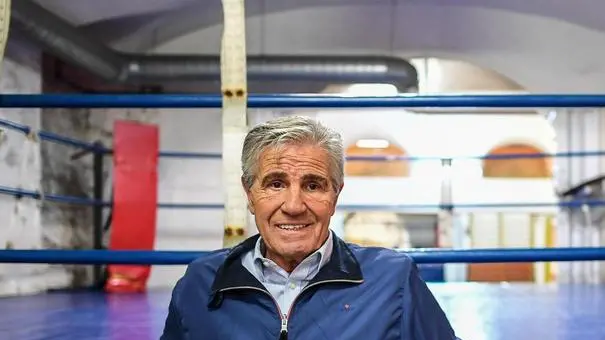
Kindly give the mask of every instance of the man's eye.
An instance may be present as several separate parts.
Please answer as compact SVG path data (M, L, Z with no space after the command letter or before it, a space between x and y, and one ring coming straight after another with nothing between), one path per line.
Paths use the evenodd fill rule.
M275 182L271 182L269 186L272 188L278 189L283 187L283 183L279 181L273 181Z
M309 183L308 186L307 186L309 190L313 191L321 189L321 186L317 183Z

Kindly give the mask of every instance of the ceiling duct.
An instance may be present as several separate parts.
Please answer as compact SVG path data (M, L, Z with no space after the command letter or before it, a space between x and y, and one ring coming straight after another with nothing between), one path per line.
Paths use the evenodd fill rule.
M19 0L12 3L11 23L14 28L22 32L42 45L47 52L68 63L80 67L101 78L113 82L131 84L149 84L168 81L187 81L220 80L220 56L196 55L155 55L122 53L114 50L84 35L76 28L36 3L29 0ZM418 87L417 70L405 60L393 57L314 55L312 56L249 56L247 60L248 76L249 81L323 81L331 83L389 83L395 85L402 93Z

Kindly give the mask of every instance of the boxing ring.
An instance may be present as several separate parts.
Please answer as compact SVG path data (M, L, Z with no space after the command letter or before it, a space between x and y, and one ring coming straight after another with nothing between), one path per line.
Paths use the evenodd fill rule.
M436 282L428 284L443 307L460 337L464 339L567 339L603 339L605 334L601 321L605 308L605 285L581 282L541 284L519 283ZM84 291L62 291L0 299L0 333L3 338L20 339L70 338L95 339L157 339L162 330L171 291L153 289L143 293L129 294L111 294L100 290ZM0 250L0 263L27 264L63 264L94 265L121 264L162 266L183 265L205 255L204 251L169 251L111 250L101 249L102 212L113 205L100 194L92 198L65 196L0 186L0 194L54 203L84 205L94 210L96 218L95 249L82 250L30 249ZM443 97L403 96L386 98L291 95L250 96L246 104L251 108L289 108L402 107L605 107L605 96L580 95L562 96L531 95L523 96L451 96ZM417 249L403 250L419 264L485 263L605 261L605 247L543 247L539 248L439 249ZM147 95L0 95L0 108L32 107L73 108L95 107L112 108L138 107L157 108L221 108L221 96ZM461 208L483 209L496 207L519 208L527 206L553 206L563 211L578 211L605 205L605 201L591 197L540 203L501 202L497 203L455 204L447 188L452 183L443 183L442 202L437 206L441 211L441 225L447 228L455 211ZM91 154L98 162L111 155L113 149L45 131L33 131L30 127L0 119L0 127L28 135L34 134L40 141L64 144ZM492 156L472 156L481 158L492 157L501 159L547 157L595 157L605 155L602 151L570 151L556 154L511 154ZM160 203L156 209L225 209L224 204ZM436 208L421 202L414 206L337 206L342 210L381 209L398 210ZM185 159L210 158L220 160L223 155L160 151L158 156ZM374 161L385 161L379 157L368 157ZM414 161L422 161L424 157L414 157Z
M239 145L248 128L245 118L247 109L440 108L605 108L605 95L426 96L368 97L349 97L314 95L248 95L246 81L245 19L242 0L223 0L225 20L221 53L221 95L84 95L80 94L0 95L0 108L178 108L222 109L224 154L212 154L160 151L158 157L189 159L214 159L222 162L227 192L225 202L210 204L155 202L155 209L224 210L225 247L236 242L245 220L246 201L242 202L239 180ZM604 339L605 287L601 282L552 282L547 284L454 282L448 280L429 284L460 338L467 340L517 339L521 340L538 339ZM152 289L142 292L126 294L109 293L96 287L89 290L65 290L0 298L0 338L29 340L40 339L158 339L163 330L171 289ZM0 194L22 200L36 200L51 204L65 204L91 207L93 214L92 249L0 249L0 264L26 265L37 264L57 265L62 264L95 266L94 281L101 280L101 266L119 265L179 266L206 255L205 251L103 249L104 214L115 202L104 198L102 169L106 158L115 151L98 143L78 140L48 131L38 131L29 126L6 120L0 120L0 128L25 134L34 142L58 143L79 150L76 157L93 156L93 197L78 197L0 185ZM568 263L605 261L605 246L569 247L447 249L402 249L420 265L446 264L545 262ZM456 211L462 209L554 207L564 214L584 214L605 204L601 198L579 196L554 202L514 202L457 204L452 198L451 182L442 179L441 202L437 205L424 203L382 206L338 205L339 210L352 211L378 209L396 211L430 209L439 210L439 229L445 232L452 228ZM492 156L468 156L477 159L550 158L595 157L605 155L605 151L582 151L551 154L512 154ZM0 18L4 26L0 33L0 55L7 40L10 1L0 0ZM409 161L437 160L448 166L456 158L428 157L401 157ZM373 161L386 161L394 158L367 157Z

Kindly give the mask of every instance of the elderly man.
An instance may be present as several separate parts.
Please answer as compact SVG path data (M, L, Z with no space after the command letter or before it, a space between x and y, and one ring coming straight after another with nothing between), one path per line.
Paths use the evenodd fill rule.
M414 262L404 254L390 249L362 247L346 243L333 234L329 227L343 184L344 151L340 135L309 118L289 117L270 121L252 128L245 139L242 156L242 184L249 201L249 210L254 215L259 234L248 239L233 248L215 251L191 263L173 291L162 339L248 339L341 340L345 339L376 340L399 339L412 340L444 340L457 339L444 313L420 276Z

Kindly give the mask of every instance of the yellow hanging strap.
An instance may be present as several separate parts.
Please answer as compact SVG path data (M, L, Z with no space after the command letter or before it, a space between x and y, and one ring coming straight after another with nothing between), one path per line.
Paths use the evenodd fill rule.
M1 65L2 67L2 60L3 62L7 42L8 40L10 20L11 6L11 0L0 0L0 71L2 70Z
M247 200L241 185L241 163L240 156L244 138L248 130L247 121L247 76L246 55L245 10L244 0L222 0L224 19L224 25L221 49L221 77L222 99L222 124L223 144L222 149L223 179L225 187L224 232L223 247L232 247L247 237Z

